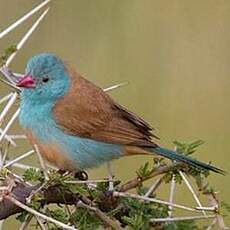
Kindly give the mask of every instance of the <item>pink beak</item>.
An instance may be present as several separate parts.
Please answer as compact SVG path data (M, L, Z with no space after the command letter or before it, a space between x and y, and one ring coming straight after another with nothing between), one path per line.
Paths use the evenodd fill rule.
M35 83L31 75L26 75L20 79L17 83L16 85L19 87L26 88L35 88Z

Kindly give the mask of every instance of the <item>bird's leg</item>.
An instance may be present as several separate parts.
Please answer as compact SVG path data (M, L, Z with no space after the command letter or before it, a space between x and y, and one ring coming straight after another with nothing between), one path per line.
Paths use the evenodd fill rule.
M80 170L78 171L74 174L74 178L85 181L88 180L88 176L87 172L83 171L84 170Z
M74 173L71 171L60 169L56 172L58 173L62 176L66 176L71 175L69 176L74 176Z
M78 172L69 171L61 169L60 168L57 172L61 175L71 175L71 173L74 177L75 178L79 180L83 180L84 181L88 180L88 176L87 172L86 172L82 170L76 171Z

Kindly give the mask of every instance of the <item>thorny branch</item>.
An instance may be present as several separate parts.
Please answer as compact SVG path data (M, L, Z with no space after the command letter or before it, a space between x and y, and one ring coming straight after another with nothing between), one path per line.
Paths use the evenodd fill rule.
M40 194L42 198L41 202L42 206L53 204L58 204L73 205L84 208L91 212L95 213L98 218L106 225L114 229L121 229L121 227L117 221L109 217L103 211L105 205L110 202L112 195L116 201L115 208L119 206L119 197L123 197L127 195L124 192L134 188L138 188L140 184L147 180L151 179L159 175L164 175L169 172L177 170L181 170L183 168L183 164L179 163L172 163L168 165L161 165L155 168L147 175L143 177L137 177L120 186L115 186L114 191L110 191L110 196L107 194L101 194L102 200L101 198L100 203L95 203L92 199L92 197L88 197L78 193L78 192L75 193L68 190L64 190L57 185L52 185L48 187L42 187L41 184L31 186L18 181L12 186L11 191L6 189L1 191L2 195L2 199L0 203L0 220L6 219L12 215L19 213L24 210L14 202L8 197L12 197L20 202L25 205L29 204L28 203L28 199L35 190ZM207 186L205 180L199 186L200 191L207 196L210 206L215 207L213 208L215 216L219 225L220 229L225 229L223 218L220 214L218 208L218 202L214 193L207 192ZM147 200L155 202L153 198L149 198L146 196L142 196L146 198L142 202L146 202ZM132 195L128 194L127 197L135 198L139 199L139 196ZM180 205L170 204L175 206L180 208ZM161 217L160 222L164 222ZM158 222L158 219L153 219L157 222ZM191 208L191 211L196 210ZM186 171L186 168L183 170ZM41 190L39 187L41 186ZM206 218L204 215L204 219ZM196 219L200 219L200 217ZM12 174L11 177L12 180Z

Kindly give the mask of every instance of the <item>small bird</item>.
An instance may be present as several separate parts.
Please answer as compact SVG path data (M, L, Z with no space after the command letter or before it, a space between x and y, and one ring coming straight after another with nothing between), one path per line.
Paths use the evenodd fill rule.
M224 173L221 169L180 154L174 151L161 147L151 139L157 137L151 133L152 129L150 125L141 118L117 103L108 95L103 90L81 76L77 72L55 55L48 53L43 53L35 56L30 59L27 64L25 76L18 81L17 86L22 88L20 99L20 112L19 121L21 126L25 131L28 138L32 144L36 144L42 156L49 162L62 170L69 171L76 171L94 167L120 157L141 154L152 156L156 154L167 158L174 161L182 162L197 168L209 170L219 173Z

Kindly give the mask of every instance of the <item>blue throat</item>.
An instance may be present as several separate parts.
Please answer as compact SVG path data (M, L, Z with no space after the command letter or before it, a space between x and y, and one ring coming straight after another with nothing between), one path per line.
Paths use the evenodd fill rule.
M44 104L40 104L34 103L30 100L27 99L27 93L22 92L22 98L20 107L21 109L19 119L20 125L25 129L31 130L34 136L38 139L40 143L48 144L52 144L56 145L60 149L62 153L69 157L70 161L76 162L76 167L82 169L94 167L100 164L111 160L117 158L121 155L122 149L122 145L109 144L75 136L69 135L64 132L59 128L57 123L56 123L52 113L52 109L54 104L53 102L47 102Z

